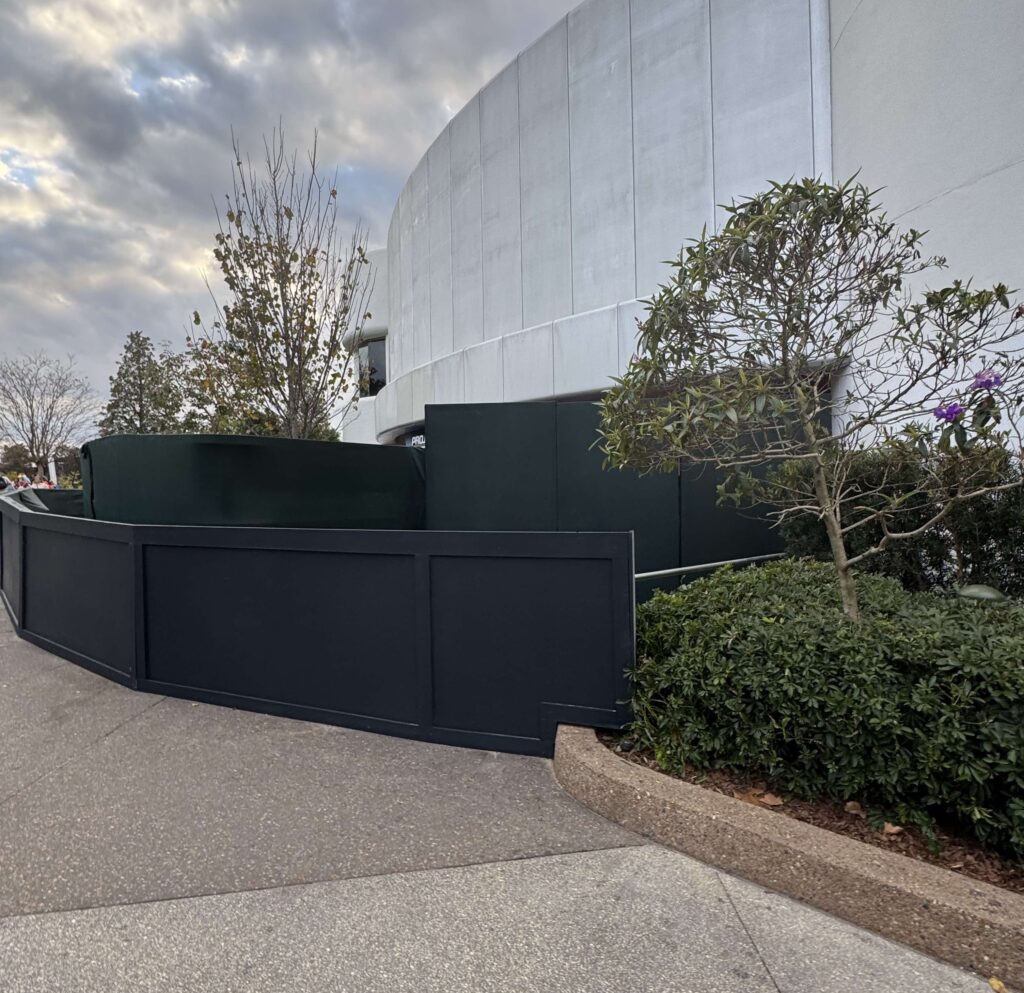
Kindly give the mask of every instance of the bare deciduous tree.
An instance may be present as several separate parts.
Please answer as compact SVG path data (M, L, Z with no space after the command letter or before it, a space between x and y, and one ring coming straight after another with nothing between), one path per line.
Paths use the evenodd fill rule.
M29 458L39 471L64 448L80 441L94 426L98 408L95 398L87 382L77 374L73 358L69 356L65 361L52 358L42 351L0 359L0 438L24 447Z
M349 237L338 223L337 173L329 180L320 175L316 135L304 170L287 150L280 128L264 141L264 159L259 170L243 158L238 140L233 135L234 187L219 225L214 252L231 300L216 307L216 317L208 328L197 311L193 314L194 336L189 339L195 405L206 410L212 429L240 429L304 439L329 434L355 401L358 366L356 353L371 288L363 229L359 225Z
M962 281L912 297L908 282L946 266L943 258L922 256L920 231L900 232L873 202L874 193L852 179L839 186L805 180L781 184L727 209L727 220L720 233L703 236L680 255L674 276L652 302L628 371L603 401L604 449L612 464L649 469L687 463L724 468L730 475L723 492L775 505L777 515L813 514L823 522L837 570L844 612L853 619L860 616L854 569L898 540L912 538L940 524L955 506L1022 483L1019 471L1006 472L1008 459L1019 467L1022 453L1021 404L1024 399L1024 307L1011 305L1005 284L979 290ZM867 492L853 466L866 451L882 452L896 470L913 461L914 486L884 477ZM870 525L880 529L881 539L853 556L848 551L850 533ZM936 509L927 520L904 526L909 510L919 515L923 497ZM758 469L788 461L798 471L775 473L767 482Z

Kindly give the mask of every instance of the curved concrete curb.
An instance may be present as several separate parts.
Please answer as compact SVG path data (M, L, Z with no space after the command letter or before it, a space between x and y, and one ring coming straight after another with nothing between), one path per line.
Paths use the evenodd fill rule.
M555 778L570 795L612 821L702 861L812 905L844 919L933 956L1024 989L1024 896L851 839L627 762L602 745L592 729L562 725L558 730L554 760Z

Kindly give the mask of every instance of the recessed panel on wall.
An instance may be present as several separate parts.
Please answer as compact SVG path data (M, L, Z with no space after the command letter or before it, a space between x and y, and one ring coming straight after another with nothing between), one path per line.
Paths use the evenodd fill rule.
M446 129L429 149L427 155L428 190L429 269L430 325L430 357L436 359L453 351L452 298L451 193L450 182L450 132Z
M436 557L431 560L432 599L436 602L459 604L459 611L435 612L432 639L434 674L434 723L437 727L529 737L540 737L543 714L537 702L557 704L571 701L575 706L605 708L619 691L612 606L612 561L599 559Z
M568 15L568 50L573 281L573 311L577 313L635 297L635 279L632 128L629 13L628 0L590 0Z
M429 259L430 255L430 236L428 218L428 169L426 156L414 170L409 182L411 219L411 238L413 255L412 276L412 287L413 305L412 312L413 366L419 366L429 361L431 340L430 321L431 316Z
M711 0L711 26L714 108L715 202L722 204L766 189L770 180L782 181L814 174L809 8L807 0L773 0L769 3L753 3L748 0Z
M482 212L482 257L484 338L494 338L522 328L522 278L519 146L518 66L513 62L480 92Z
M481 244L480 112L479 96L473 98L453 119L450 125L450 170L452 223L453 337L456 350L483 341L483 304Z
M112 669L124 677L131 675L135 649L133 584L134 580L133 550L128 543L29 527L24 528L25 545L25 568L21 623L25 630L80 654L98 666Z
M563 20L519 56L520 149L523 262L523 325L528 328L572 313L571 227L570 222L567 21Z
M633 0L631 9L635 200L636 212L637 296L648 297L672 275L666 260L677 257L685 240L699 237L703 224L713 225L714 207L710 46L708 0Z
M148 679L177 686L411 724L418 722L415 617L403 613L383 618L382 597L403 606L414 602L414 558L409 555L353 554L289 550L147 545L145 549L145 591ZM282 576L302 576L302 582L280 582Z

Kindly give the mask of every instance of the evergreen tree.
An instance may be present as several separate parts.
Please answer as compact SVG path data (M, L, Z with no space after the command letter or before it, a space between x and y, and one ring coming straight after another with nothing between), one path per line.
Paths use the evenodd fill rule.
M177 432L184 430L183 419L184 394L183 383L183 357L166 350L157 355L151 340L140 331L132 331L127 336L115 375L110 378L110 395L100 427L103 435L126 433L148 434Z

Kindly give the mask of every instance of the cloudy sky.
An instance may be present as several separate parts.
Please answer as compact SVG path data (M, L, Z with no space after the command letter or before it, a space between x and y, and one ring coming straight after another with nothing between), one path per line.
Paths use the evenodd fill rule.
M383 245L393 202L408 173L447 120L498 70L576 3L572 0L0 0L0 354L39 348L61 356L72 352L98 392L104 392L125 333L137 328L158 341L182 342L188 313L208 305L201 272L212 270L213 202L231 187L230 128L256 156L265 133L282 119L288 143L304 149L317 128L322 159L341 169L340 192L347 218L366 220L372 246Z

